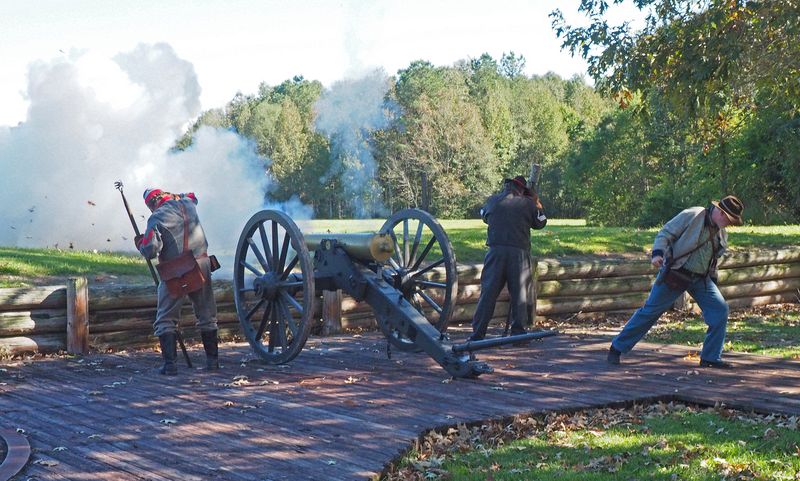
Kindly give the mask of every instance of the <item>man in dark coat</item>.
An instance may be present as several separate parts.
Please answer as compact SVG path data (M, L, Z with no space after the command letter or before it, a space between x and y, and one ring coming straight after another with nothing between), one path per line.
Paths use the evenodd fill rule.
M547 220L541 203L537 195L528 188L524 177L518 176L513 179L505 179L503 190L489 198L481 210L482 219L487 225L487 244L489 249L485 257L483 270L481 276L481 291L479 301L472 322L473 332L469 340L484 339L489 322L493 316L497 298L503 287L507 285L510 297L511 321L511 335L525 334L525 326L529 325L533 315L530 294L531 281L530 229L541 229L545 227Z
M144 193L145 203L152 213L148 220L146 231L135 239L137 248L144 257L151 259L157 256L160 263L174 259L182 254L185 235L187 248L191 250L203 274L205 280L201 289L187 294L191 301L206 354L206 369L218 369L217 311L211 283L211 263L207 253L208 244L195 207L197 199L194 193L182 194L174 194L158 189L147 189ZM160 282L158 288L158 303L154 328L155 334L159 339L164 364L159 373L169 375L177 375L177 346L176 325L180 316L181 307L186 296L171 297L165 282Z

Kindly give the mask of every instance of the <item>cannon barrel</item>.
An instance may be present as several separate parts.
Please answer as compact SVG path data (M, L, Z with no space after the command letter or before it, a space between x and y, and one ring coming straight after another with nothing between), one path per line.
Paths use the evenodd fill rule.
M326 240L336 240L337 244L344 249L347 254L352 257L364 261L376 261L381 263L386 261L395 253L395 244L391 236L387 234L377 233L350 233L346 234L336 233L313 233L304 235L305 243L309 251L314 251L318 249L320 244Z

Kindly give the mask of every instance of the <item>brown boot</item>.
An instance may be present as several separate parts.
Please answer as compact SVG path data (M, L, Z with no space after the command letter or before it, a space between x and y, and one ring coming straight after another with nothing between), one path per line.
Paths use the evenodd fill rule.
M219 369L218 354L218 345L217 330L211 331L201 331L201 337L206 355L206 365L205 370L214 370Z
M163 375L168 375L172 376L177 375L177 366L176 362L177 354L177 340L176 335L173 331L172 333L166 333L159 336L160 347L164 363L158 372Z

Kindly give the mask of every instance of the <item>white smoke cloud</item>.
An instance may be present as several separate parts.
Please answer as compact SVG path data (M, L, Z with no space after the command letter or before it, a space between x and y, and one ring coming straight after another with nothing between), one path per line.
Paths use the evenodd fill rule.
M386 127L388 120L384 98L390 86L390 79L382 69L378 69L360 78L336 82L326 91L315 105L317 130L331 138L331 152L333 163L329 175L341 172L344 191L358 218L370 217L376 214L385 215L386 209L380 198L380 189L377 183L377 164L372 154L369 142L371 131Z
M142 200L143 189L154 186L173 192L195 192L199 200L198 210L209 240L210 252L234 252L240 231L251 214L267 206L263 197L270 181L264 171L265 159L256 156L254 145L230 131L208 128L198 130L193 146L185 152L170 153L170 148L200 110L200 86L191 63L179 58L169 44L141 45L112 59L97 58L89 52L71 52L67 58L36 62L30 66L27 94L30 102L27 120L14 127L0 127L0 167L4 176L0 197L0 246L41 247L133 251L133 230L114 182L122 179L125 193L141 231L149 213ZM277 207L303 217L310 217L310 210L297 202Z

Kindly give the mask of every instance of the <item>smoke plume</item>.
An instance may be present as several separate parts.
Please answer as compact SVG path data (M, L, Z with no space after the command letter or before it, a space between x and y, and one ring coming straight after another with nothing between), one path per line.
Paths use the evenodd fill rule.
M390 79L381 68L358 79L340 81L333 84L322 96L315 106L317 130L331 138L331 147L332 165L327 176L341 174L344 193L357 217L385 216L386 210L380 197L380 189L377 183L377 166L369 142L371 132L386 127L388 123L387 108L385 97L390 85Z
M169 151L188 123L200 113L200 87L192 64L179 58L168 44L140 45L130 52L119 54L112 59L97 58L88 52L73 51L65 58L36 62L30 66L27 93L30 104L26 121L15 127L0 127L0 164L4 177L0 197L0 245L26 247L57 247L63 249L133 251L133 230L114 182L122 179L127 200L142 231L149 213L142 200L142 191L149 186L175 192L195 192L199 200L198 210L209 240L211 253L233 253L242 226L253 213L265 207L264 195L270 181L265 172L266 159L256 156L254 145L232 132L205 127L198 131L191 149L178 153ZM310 210L296 202L290 206L277 206L296 215L310 217Z

